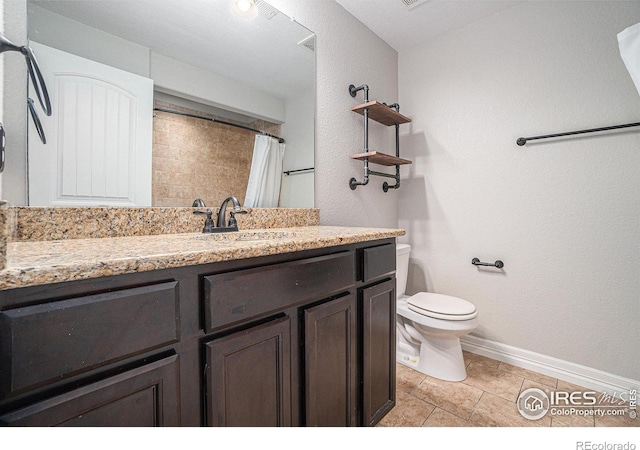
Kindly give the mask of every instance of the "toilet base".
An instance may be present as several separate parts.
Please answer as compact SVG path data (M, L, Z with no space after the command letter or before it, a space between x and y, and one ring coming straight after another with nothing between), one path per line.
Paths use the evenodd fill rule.
M397 353L396 360L397 362L427 375L446 381L456 382L466 380L467 374L459 338L439 339L431 337L428 342L423 341L420 346L419 355L417 355L413 346L399 344L397 348Z
M419 359L419 350L415 346L399 340L397 344L396 351L396 361L401 364L405 365L415 370Z

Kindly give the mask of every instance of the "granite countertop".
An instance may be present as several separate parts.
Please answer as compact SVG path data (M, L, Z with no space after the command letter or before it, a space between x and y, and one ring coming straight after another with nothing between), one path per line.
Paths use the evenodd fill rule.
M0 286L1 290L131 273L271 255L355 243L405 235L405 231L400 229L318 226L242 230L238 233L206 234L201 233L167 234L161 235L17 242L7 243L7 267L0 271Z

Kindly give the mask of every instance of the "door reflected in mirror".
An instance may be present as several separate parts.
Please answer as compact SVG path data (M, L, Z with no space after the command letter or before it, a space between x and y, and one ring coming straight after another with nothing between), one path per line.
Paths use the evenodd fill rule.
M252 207L314 207L315 35L263 1L256 1L258 14L250 19L233 15L230 0L217 1L187 0L145 0L43 1L28 0L28 34L46 78L51 94L54 113L41 122L48 144L40 144L35 125L29 122L29 204L35 206L190 206L195 198L202 198L207 206L215 207L230 194ZM264 134L274 136L266 151L256 144ZM144 86L142 94L129 84L129 77Z

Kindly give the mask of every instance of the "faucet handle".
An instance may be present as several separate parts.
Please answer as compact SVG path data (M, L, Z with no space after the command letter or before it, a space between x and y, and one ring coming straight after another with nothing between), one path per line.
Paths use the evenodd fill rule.
M228 226L231 227L235 227L237 230L237 221L235 217L236 214L247 214L248 212L249 211L240 208L236 208L236 209L230 211L230 217Z
M195 210L197 211L193 211L193 214L200 215L205 215L207 216L203 230L203 233L213 233L214 231L215 226L212 217L213 212L210 210L205 211L199 210Z

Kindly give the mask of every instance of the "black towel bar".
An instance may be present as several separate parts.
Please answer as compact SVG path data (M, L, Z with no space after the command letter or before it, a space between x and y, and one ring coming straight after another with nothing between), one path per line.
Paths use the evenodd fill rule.
M307 168L301 169L284 171L283 173L286 175L289 175L293 173L304 172L309 171L313 171L314 169L312 166L311 168Z
M516 142L518 146L524 146L528 141L533 140L543 139L566 136L580 134L596 132L625 128L640 126L640 122L635 122L637 123L632 123L612 126L604 127L582 130L560 133L545 135L530 137L524 137L518 138Z

